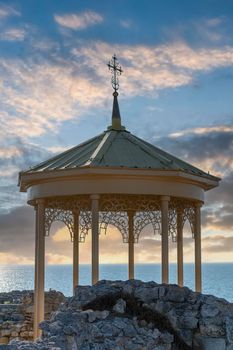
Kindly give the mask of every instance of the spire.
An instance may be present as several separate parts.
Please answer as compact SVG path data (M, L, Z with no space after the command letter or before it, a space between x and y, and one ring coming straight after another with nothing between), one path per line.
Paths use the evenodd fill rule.
M112 74L112 79L111 79L113 90L114 88L113 96L113 100L112 119L112 125L108 128L111 129L118 130L122 130L126 129L121 125L121 119L117 96L118 98L118 96L119 82L118 77L123 71L121 67L117 61L117 58L115 54L114 55L111 61L109 61L108 66Z
M121 124L121 119L119 107L118 102L118 98L117 100L118 93L115 91L113 94L113 101L112 118L112 123L111 128L116 129L121 129L123 128Z

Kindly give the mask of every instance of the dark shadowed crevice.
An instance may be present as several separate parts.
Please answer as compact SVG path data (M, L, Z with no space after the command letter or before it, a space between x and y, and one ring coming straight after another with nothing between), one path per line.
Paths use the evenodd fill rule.
M168 332L174 336L174 344L178 350L190 350L193 348L187 345L174 328L168 318L162 314L143 305L141 301L127 293L119 292L117 293L112 293L99 297L83 306L83 310L89 309L102 311L104 310L108 310L114 313L112 310L113 306L116 304L117 300L121 298L125 300L126 304L126 311L124 315L120 314L121 317L129 316L130 317L137 317L138 320L144 320L148 323L152 323L155 328L162 332Z

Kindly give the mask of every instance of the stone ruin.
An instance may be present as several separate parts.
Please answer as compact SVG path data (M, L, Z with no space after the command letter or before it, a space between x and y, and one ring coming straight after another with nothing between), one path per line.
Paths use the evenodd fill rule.
M16 338L22 340L33 340L33 299L34 293L31 291L24 290L26 291L14 291L7 293L0 293L0 344L8 344L11 340ZM52 312L57 310L60 304L65 301L65 297L62 293L51 290L45 293L45 319L49 319Z

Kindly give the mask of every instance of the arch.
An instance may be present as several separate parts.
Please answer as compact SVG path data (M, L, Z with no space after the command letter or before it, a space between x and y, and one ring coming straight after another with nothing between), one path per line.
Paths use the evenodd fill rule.
M183 212L183 216L182 227L184 227L185 222L188 221L191 229L192 237L193 238L195 238L195 207L193 206L188 207L184 208Z
M53 222L58 221L62 222L65 224L69 231L71 239L71 241L73 241L74 235L74 220L73 216L76 214L71 210L66 210L58 208L50 208L50 207L45 209L45 236L49 236L50 229ZM91 213L88 211L80 211L79 214L79 242L85 242L85 237L88 233L88 230L91 229Z
M117 228L120 232L122 236L124 244L128 242L128 217L127 213L122 211L116 212L111 211L101 212L98 214L100 214L99 223L100 223L99 227L100 233L102 230L106 234L107 229L109 225L111 225Z
M180 213L182 218L182 229L183 229L185 222L188 221L191 229L193 239L195 235L195 203L184 199L179 199L173 198L169 204L169 219L168 223L169 229L169 234L171 237L173 242L177 242L177 219L178 213Z
M48 236L49 236L50 229L53 222L56 221L60 221L64 223L67 227L69 231L71 239L72 241L73 239L74 233L73 214L71 210L67 210L50 208L46 208L45 211L45 235Z
M161 212L159 211L152 211L148 212L136 212L134 218L134 241L137 243L141 232L147 225L151 224L153 228L154 232L154 234L162 232L161 231Z

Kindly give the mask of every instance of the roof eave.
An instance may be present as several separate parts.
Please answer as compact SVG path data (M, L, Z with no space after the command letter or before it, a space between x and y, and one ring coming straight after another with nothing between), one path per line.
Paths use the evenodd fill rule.
M214 188L218 186L221 179L216 177L211 176L211 178L196 175L192 174L179 170L152 169L116 167L100 167L86 166L76 169L68 169L52 170L40 172L23 172L19 173L19 180L18 185L20 188L20 192L27 192L27 189L34 184L40 183L41 181L43 182L47 179L50 181L65 178L88 175L114 175L143 176L147 175L148 176L161 177L165 176L178 179L184 179L194 183L198 184L206 191Z

